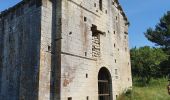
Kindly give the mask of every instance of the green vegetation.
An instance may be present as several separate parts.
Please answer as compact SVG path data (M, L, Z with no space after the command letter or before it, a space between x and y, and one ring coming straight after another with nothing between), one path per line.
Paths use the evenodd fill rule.
M164 78L168 76L169 73L169 80L170 78L170 66L169 68L170 62L170 12L167 12L160 20L160 22L154 27L156 28L150 28L144 33L147 39L152 42L156 44L157 48L150 47L146 46L138 48L132 48L130 52L131 56L132 71L133 79L133 89L131 90L129 90L125 93L119 96L118 100L170 100L170 96L168 93L167 87L168 83L168 79L166 78Z
M148 85L143 87L144 86L140 86L140 84L136 79L135 81L133 85L134 85L133 88L133 90L130 90L120 96L119 96L118 100L170 100L170 97L167 92L167 83L168 85L167 79L159 79L155 80L151 80L149 84Z
M161 18L159 23L155 26L155 29L150 28L144 33L147 39L152 42L156 43L158 45L163 47L164 48L170 49L170 12L166 12L168 13L166 14Z
M132 71L133 77L138 77L138 78L143 84L147 84L149 83L151 78L159 78L163 76L165 74L161 72L160 71L160 70L162 66L160 66L160 63L166 60L167 60L168 57L167 56L162 49L158 48L151 48L147 46L139 48L135 48L131 49L131 57Z
M154 48L147 46L142 47L138 48L132 48L130 52L131 56L132 71L133 77L137 78L141 81L143 85L145 85L149 84L151 78L155 78L154 79L166 77L167 77L169 73L169 77L170 75L170 67L169 69L170 61L170 12L167 12L160 20L160 22L154 27L156 28L150 28L144 33L147 39L152 42L159 46L158 48Z
M150 41L154 43L158 46L168 55L169 55L169 59L165 61L164 60L161 64L161 66L163 66L162 70L164 73L165 74L170 74L170 67L169 69L170 61L170 11L168 11L160 20L160 22L156 25L154 29L152 28L146 29L148 30L144 33L146 38Z

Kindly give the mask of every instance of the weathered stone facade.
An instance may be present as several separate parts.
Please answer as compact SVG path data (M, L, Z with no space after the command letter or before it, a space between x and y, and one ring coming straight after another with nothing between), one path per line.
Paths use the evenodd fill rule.
M117 0L39 0L25 0L15 6L5 11L0 14L0 100L116 100L116 96L132 86L131 70L128 43L128 21L122 9Z

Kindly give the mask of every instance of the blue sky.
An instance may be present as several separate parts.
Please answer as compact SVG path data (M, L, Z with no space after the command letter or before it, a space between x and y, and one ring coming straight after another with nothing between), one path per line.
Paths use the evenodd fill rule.
M23 0L0 0L0 11L4 11L3 10L8 8L12 6L21 1Z
M150 42L145 38L143 33L145 32L147 28L152 27L153 27L158 23L161 16L169 10L170 10L170 0L119 0L119 1L123 8L128 18L130 23L129 32L129 38L130 46L131 48L136 46L137 47L148 45L150 46L154 46L154 44ZM0 11L1 11L14 5L21 0L0 0Z
M130 43L130 47L133 47L137 46L138 47L147 45L152 46L154 46L154 44L148 41L145 37L143 33L145 32L148 27L150 27L154 28L154 26L158 23L160 18L169 10L170 12L170 0L119 0L119 1L123 8L130 22L129 33Z

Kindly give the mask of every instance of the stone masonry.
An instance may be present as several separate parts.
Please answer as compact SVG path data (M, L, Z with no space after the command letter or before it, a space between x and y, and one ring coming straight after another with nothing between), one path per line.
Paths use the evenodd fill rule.
M132 86L131 68L128 44L128 29L129 23L126 16L117 0L24 0L16 5L0 13L0 100L116 100L117 96L128 89Z

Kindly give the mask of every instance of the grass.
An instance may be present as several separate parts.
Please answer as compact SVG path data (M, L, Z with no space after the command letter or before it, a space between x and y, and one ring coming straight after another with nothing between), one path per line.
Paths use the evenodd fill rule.
M134 82L134 84L133 89L128 91L127 93L123 94L120 96L119 96L118 100L170 100L170 95L168 95L167 90L167 86L168 82L167 79L159 79L155 80L151 80L150 84L146 86L140 86L138 82Z

